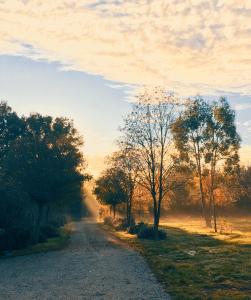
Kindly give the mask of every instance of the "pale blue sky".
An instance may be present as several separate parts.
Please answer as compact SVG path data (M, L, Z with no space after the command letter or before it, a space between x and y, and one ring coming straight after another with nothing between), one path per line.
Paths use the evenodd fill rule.
M74 120L75 125L84 137L86 142L84 150L90 162L90 168L96 175L98 170L102 167L102 160L105 155L114 150L115 146L114 141L119 135L118 127L121 125L123 118L130 110L131 106L127 99L130 88L125 85L120 87L119 83L108 81L101 77L87 74L83 72L73 71L64 71L59 63L50 63L46 61L36 61L20 56L14 56L0 55L0 99L8 101L9 105L20 114L27 114L34 112L56 116L65 116ZM237 94L226 94L233 108L237 108L237 119L238 129L241 135L244 145L251 145L251 99L247 96L241 96ZM224 91L220 94L224 95Z
M0 56L0 99L7 101L12 108L20 114L27 114L34 112L56 116L65 116L74 120L76 126L85 139L85 152L92 161L96 161L98 165L103 156L114 149L114 139L119 135L118 128L122 121L123 116L130 110L131 105L126 99L129 88L125 86L120 88L111 87L114 83L108 81L99 76L89 75L83 72L69 71L61 71L59 63L49 63L45 61L35 61L23 57L13 56Z

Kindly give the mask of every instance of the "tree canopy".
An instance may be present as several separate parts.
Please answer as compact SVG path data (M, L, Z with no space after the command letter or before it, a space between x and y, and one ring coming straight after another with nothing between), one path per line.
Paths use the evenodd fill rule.
M25 222L25 217L29 225L24 240L27 239L27 243L32 242L37 243L40 236L42 223L44 222L44 215L51 209L58 207L58 211L64 208L65 210L81 202L82 194L82 184L88 177L85 173L85 160L82 154L81 149L83 142L73 125L72 121L65 118L54 118L50 116L43 116L39 114L32 114L27 117L20 117L4 102L0 102L0 181L1 207L12 211L10 217L12 216L12 212ZM22 232L22 226L18 227L14 220L7 220L9 216L0 217L0 227L6 231L6 237L9 230L13 230L13 225L18 230ZM25 205L25 212L20 211L19 207ZM13 240L13 245L15 248L15 240Z

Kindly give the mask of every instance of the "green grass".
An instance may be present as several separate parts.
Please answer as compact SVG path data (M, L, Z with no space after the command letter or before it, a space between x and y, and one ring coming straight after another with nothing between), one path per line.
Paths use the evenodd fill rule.
M163 283L168 293L175 299L251 299L251 243L242 244L231 241L231 234L224 240L217 239L216 235L193 233L173 227L162 226L162 229L166 230L168 236L166 240L162 241L139 240L128 234L119 232L115 234L139 251L147 260L152 270L160 281Z
M49 238L44 242L29 246L29 247L23 249L17 250L12 251L10 257L16 256L20 256L44 252L59 250L65 247L68 243L70 235L70 230L65 228L60 228L59 231L59 236L53 238ZM3 259L4 255L0 255Z

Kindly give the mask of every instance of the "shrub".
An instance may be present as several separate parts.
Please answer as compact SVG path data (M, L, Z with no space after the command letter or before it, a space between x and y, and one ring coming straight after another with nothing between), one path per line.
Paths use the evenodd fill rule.
M155 233L154 228L153 226L149 226L144 224L145 225L141 226L137 234L137 237L140 239L155 239ZM166 232L162 230L158 230L158 239L161 240L166 239Z
M42 227L40 233L39 238L39 242L44 242L49 238L54 238L59 236L60 235L59 230L58 228L54 226L49 225L47 226Z
M58 228L54 226L49 225L44 227L41 230L42 233L48 238L58 237L60 234L59 235L59 230Z
M9 250L20 249L28 246L30 243L32 239L32 232L29 230L24 230L21 228L11 228L7 230L6 230L4 234L0 236L0 250Z
M135 219L132 217L131 218L130 224L128 224L127 228L132 227L136 225Z
M117 230L123 230L127 229L128 225L127 220L123 218L117 218L113 220L112 226Z
M113 224L113 220L110 216L106 216L108 217L105 217L103 223L104 221L105 226L106 225L112 226Z
M142 222L139 223L135 225L135 224L130 226L128 230L128 233L133 234L138 234L138 231L139 233L141 227L146 226L146 224Z

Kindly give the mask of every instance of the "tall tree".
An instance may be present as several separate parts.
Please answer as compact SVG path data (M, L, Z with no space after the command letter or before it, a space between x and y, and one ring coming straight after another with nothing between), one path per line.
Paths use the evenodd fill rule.
M207 226L211 227L211 220L208 206L206 201L206 197L203 185L203 177L205 173L205 153L206 133L208 121L210 117L210 106L201 98L197 98L189 101L186 104L185 110L182 114L176 121L173 125L172 129L174 136L175 145L179 152L181 159L186 161L190 163L191 167L195 168L199 180L200 200L203 215Z
M161 211L161 205L162 201L169 189L169 178L171 171L175 165L175 161L172 156L172 140L171 127L177 115L177 102L175 98L169 95L161 89L155 89L151 91L146 90L137 97L138 102L133 107L133 111L126 117L124 126L121 130L123 134L123 140L125 145L135 151L138 155L137 159L139 168L139 178L138 182L150 193L153 202L154 220L154 226L155 238L158 239L158 230Z
M216 209L214 192L217 186L217 174L220 174L218 168L224 167L224 171L228 174L240 171L239 170L239 156L238 152L240 147L240 138L236 130L235 121L235 114L234 112L225 98L220 98L219 101L215 101L210 107L210 117L207 122L207 126L205 134L205 153L206 157L205 161L208 165L210 181L209 198L209 206L210 206L214 222L214 229L217 233Z
M114 168L110 168L106 169L102 176L96 181L96 185L93 192L97 197L98 200L102 203L111 207L113 211L113 216L115 219L116 215L116 209L119 204L124 203L125 203L127 198L126 191L125 191L123 183L124 179L124 175L122 171Z
M41 230L42 220L51 207L71 207L72 203L81 198L82 183L88 177L85 173L85 161L81 152L82 140L73 125L72 121L64 118L58 118L54 119L49 116L42 116L39 114L33 114L28 117L19 118L6 103L0 103L0 181L1 207L7 207L7 202L13 203L11 211L20 206L21 200L25 199L26 203L25 212L22 212L23 216L33 214L34 220L32 238L34 243L38 242ZM8 229L9 223L6 221L4 226Z
M126 193L126 213L127 223L129 227L131 225L132 217L132 211L133 199L139 173L137 159L138 159L137 155L133 149L123 147L123 143L119 143L121 149L111 155L108 159L108 164L113 168L117 170L122 172L123 176L121 178L125 193Z
M207 103L203 98L196 98L187 102L185 111L183 113L174 124L172 129L176 146L179 151L181 159L191 162L191 166L195 167L199 181L201 207L207 226L212 227L212 215L214 220L215 230L217 230L216 223L216 215L215 208L214 191L216 187L216 181L217 167L224 159L226 171L232 171L237 168L239 159L238 152L240 140L234 123L235 119L234 113L225 99L221 98L219 101L212 104ZM210 179L209 200L207 199L205 191L205 182L209 172Z

